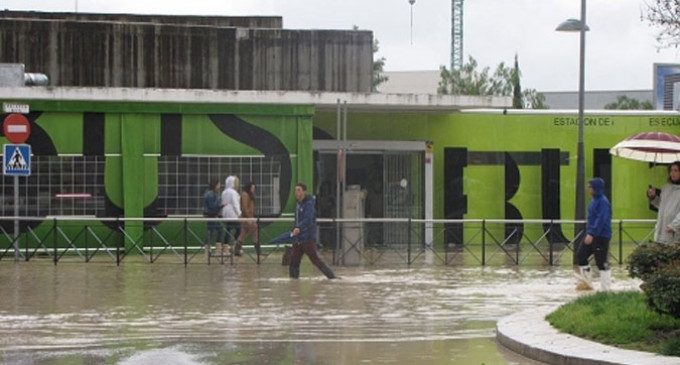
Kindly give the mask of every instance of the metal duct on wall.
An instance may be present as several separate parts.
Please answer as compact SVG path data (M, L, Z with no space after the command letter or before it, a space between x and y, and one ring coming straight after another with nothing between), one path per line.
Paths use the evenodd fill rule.
M49 83L49 79L47 75L40 73L24 73L24 84L27 86L47 86Z

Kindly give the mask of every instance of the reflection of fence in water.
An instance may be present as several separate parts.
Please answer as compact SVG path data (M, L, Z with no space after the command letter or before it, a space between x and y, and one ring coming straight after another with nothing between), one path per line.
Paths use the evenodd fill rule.
M345 224L370 226L387 224L399 226L410 233L406 235L406 242L400 241L360 246L349 241L342 246L319 241L323 254L333 255L333 262L342 263L342 257L352 250L359 250L362 265L387 264L411 264L419 262L450 265L486 265L509 264L570 265L575 241L582 239L582 231L565 241L556 242L551 230L558 228L563 232L574 232L575 220L431 220L395 218L389 219L368 218L363 219L319 219L319 231L341 229ZM203 250L207 218L115 218L23 217L19 219L20 235L15 241L13 232L14 218L0 216L0 260L10 261L15 258L15 247L18 259L27 261L40 258L53 260L56 265L60 259L69 258L85 262L96 261L114 261L119 264L125 260L142 260L151 263L161 260L165 262L204 263ZM612 225L614 231L610 246L610 262L622 265L629 253L641 243L651 242L655 220L613 220ZM248 262L262 263L281 262L275 258L290 242L266 243L282 233L291 230L292 218L259 218L258 225L264 251L273 255L258 258L249 242L246 243ZM513 226L522 225L522 230L505 230L508 225ZM451 230L462 233L461 238L446 232ZM430 243L413 237L432 237ZM456 242L445 242L445 238L452 238ZM364 234L372 231L364 228ZM521 237L514 235L521 231Z

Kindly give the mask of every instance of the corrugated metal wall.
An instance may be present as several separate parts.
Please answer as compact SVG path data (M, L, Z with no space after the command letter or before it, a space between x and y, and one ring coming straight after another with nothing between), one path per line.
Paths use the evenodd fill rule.
M167 23L138 22L89 20L48 19L5 17L0 19L0 62L26 64L26 70L48 74L51 86L137 87L221 89L242 90L292 90L317 91L370 92L372 72L372 32L346 30L290 30L270 28L242 28L195 24L195 18L190 17L187 24L180 24L176 18L170 17Z

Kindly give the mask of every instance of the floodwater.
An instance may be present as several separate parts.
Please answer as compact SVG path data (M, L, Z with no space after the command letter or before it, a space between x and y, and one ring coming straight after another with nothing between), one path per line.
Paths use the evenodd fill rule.
M464 267L433 265L389 267L333 267L341 280L328 280L304 258L300 280L287 279L287 268L271 260L259 265L246 261L222 265L123 262L120 267L107 263L72 263L61 261L57 267L48 262L0 262L0 364L178 364L508 364L538 364L509 352L495 342L495 321L516 311L548 304L561 304L578 296L570 268L526 267ZM626 277L624 267L614 267L614 289L634 289L638 283Z

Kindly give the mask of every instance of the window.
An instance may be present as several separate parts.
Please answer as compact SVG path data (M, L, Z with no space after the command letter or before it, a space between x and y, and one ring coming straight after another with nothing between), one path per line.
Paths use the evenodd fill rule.
M220 180L223 189L226 176L233 175L239 176L241 188L248 181L254 182L256 186L256 215L274 215L280 213L279 188L279 182L281 165L278 158L274 157L254 156L172 156L166 157L162 156L157 158L159 175L158 180L159 190L158 209L169 215L200 215L203 211L203 204L202 197L210 181L214 179Z
M105 156L31 156L31 175L27 177L19 177L18 201L19 205L19 216L94 216L103 214L105 201L104 178ZM2 215L9 216L14 215L14 176L3 176L0 192Z
M170 215L201 215L203 210L202 196L210 180L217 179L223 184L226 177L230 175L238 175L242 186L249 181L256 183L256 214L261 216L276 215L280 213L279 186L281 164L280 158L259 156L172 156L158 158L158 212ZM27 177L19 177L19 216L103 216L105 212L105 198L104 176L106 156L31 156L31 175ZM7 216L14 216L14 176L3 176L0 188L0 214Z

